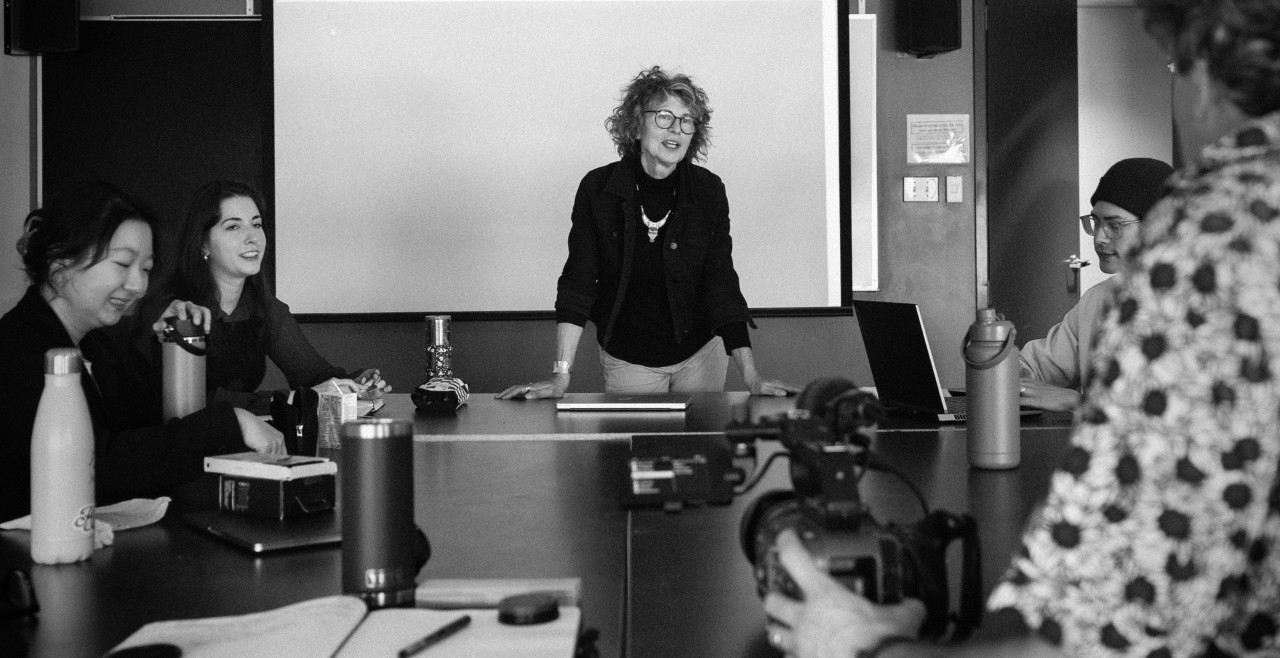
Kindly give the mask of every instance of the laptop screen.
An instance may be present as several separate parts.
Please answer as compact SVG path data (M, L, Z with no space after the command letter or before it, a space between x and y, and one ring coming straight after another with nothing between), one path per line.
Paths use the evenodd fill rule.
M857 300L853 304L878 396L885 403L941 412L946 408L933 357L926 336L922 317L916 304Z

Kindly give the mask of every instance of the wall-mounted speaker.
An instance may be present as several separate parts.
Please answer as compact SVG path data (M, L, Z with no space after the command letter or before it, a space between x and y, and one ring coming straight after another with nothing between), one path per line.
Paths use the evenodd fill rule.
M905 15L900 16L903 42L902 49L919 57L926 57L940 53L959 49L961 45L961 0L907 0L903 6Z
M80 0L4 0L5 26L4 50L6 54L38 54L76 51L79 45Z

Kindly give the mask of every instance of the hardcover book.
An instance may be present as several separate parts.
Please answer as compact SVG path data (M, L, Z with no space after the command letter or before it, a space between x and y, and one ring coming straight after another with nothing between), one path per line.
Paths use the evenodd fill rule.
M336 473L338 465L326 458L297 455L265 454L254 452L244 452L225 455L205 457L204 468L205 472L244 477L277 480L287 480Z

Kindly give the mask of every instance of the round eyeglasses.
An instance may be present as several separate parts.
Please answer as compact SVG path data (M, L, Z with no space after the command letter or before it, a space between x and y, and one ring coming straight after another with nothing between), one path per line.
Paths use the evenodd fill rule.
M673 113L667 110L648 110L643 112L654 114L654 121L656 126L662 129L669 129L675 122L677 118ZM698 122L690 116L679 117L680 131L685 134L692 135L696 133Z
M1092 236L1096 235L1099 228L1105 236L1113 239L1120 234L1124 226L1142 221L1138 219L1120 221L1109 219L1104 219L1092 214L1080 215L1079 219L1086 234Z

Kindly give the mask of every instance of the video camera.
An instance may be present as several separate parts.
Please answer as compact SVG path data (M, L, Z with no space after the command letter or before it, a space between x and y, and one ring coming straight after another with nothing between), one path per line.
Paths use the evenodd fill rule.
M736 494L746 493L757 483L777 455L789 456L792 491L775 490L762 495L746 510L740 524L742 549L753 566L760 597L775 591L797 600L804 598L777 558L775 539L782 530L792 528L825 571L851 590L879 604L897 603L908 597L922 600L928 613L920 632L923 638L962 640L980 623L982 612L980 557L976 523L969 515L929 510L927 503L914 485L870 450L871 435L885 411L874 395L859 390L854 383L841 377L812 381L799 396L794 410L757 424L734 422L725 432L741 453L753 454L756 439L778 439L787 452L774 454ZM909 487L923 509L924 517L912 525L880 524L858 495L861 479L869 469L894 474ZM947 548L956 539L962 540L962 572L959 611L951 611L946 562Z

